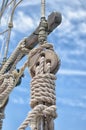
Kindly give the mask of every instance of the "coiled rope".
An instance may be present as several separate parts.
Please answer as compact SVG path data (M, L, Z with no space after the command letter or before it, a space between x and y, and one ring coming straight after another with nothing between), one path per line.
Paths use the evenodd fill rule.
M33 108L31 112L28 113L28 115L24 121L18 129L19 130L25 130L25 129L28 125L30 126L32 130L38 130L41 125L42 125L43 128L43 123L45 123L45 121L47 125L49 129L49 130L53 127L53 123L52 123L52 127L50 126L51 124L48 124L48 121L51 121L52 122L52 119L56 118L56 104L55 87L55 82L56 78L54 74L49 72L51 71L50 70L51 66L50 62L48 62L46 63L46 60L44 56L41 56L40 59L40 63L38 64L37 65L35 69L35 75L32 79L31 84L31 100L30 104L32 108ZM49 45L51 49L51 45L45 44L44 44L39 47L40 48L34 49L32 50L29 57L32 58L33 56L34 55L41 52L41 51L46 49L48 47L49 50ZM46 72L44 72L44 68L45 62L46 64ZM34 63L31 67L35 65L36 64L34 61ZM43 46L46 46L44 49ZM40 121L41 118L41 123ZM52 49L53 51L53 48ZM30 59L29 60L30 62ZM30 66L30 63L29 64ZM46 128L46 125L45 126Z

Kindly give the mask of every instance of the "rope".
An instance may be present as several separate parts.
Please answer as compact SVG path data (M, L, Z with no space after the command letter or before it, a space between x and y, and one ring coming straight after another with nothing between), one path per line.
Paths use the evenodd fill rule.
M45 0L41 0L41 17L45 17Z
M19 79L24 72L24 71L27 66L28 62L26 62L20 70L18 74L16 70L11 73L13 74L8 74L10 73L6 74L0 75L0 130L2 130L2 125L4 117L4 111L5 105L7 101L9 95L12 90L16 85Z
M55 118L56 118L56 104L55 87L55 82L56 78L55 75L50 73L50 68L51 66L49 62L47 64L46 61L46 60L44 56L41 56L40 59L40 63L36 66L35 75L32 80L31 83L31 100L30 104L32 108L33 108L31 112L28 113L28 115L24 121L20 126L18 129L19 130L25 130L25 129L28 125L33 129L31 130L36 130L40 129L37 127L41 126L43 127L44 122L45 124L45 119L47 119L47 123L50 118L51 118L51 120ZM51 45L46 44L42 45L38 48L37 49L33 49L30 53L29 62L31 57L32 59L33 55L34 55L41 52L43 50L47 51L46 50L46 49L45 48L51 49L52 49ZM44 64L46 63L46 74L44 71ZM36 62L34 62L34 63L31 67L35 65ZM41 122L38 120L41 119ZM37 58L36 61L38 58L37 56ZM30 66L30 61L29 64ZM44 47L45 47L44 49L43 47Z
M22 53L18 55L18 56L11 67L10 72L10 73L15 69L16 65L18 62L22 57Z
M37 56L35 60L33 65L31 65L32 66L35 64L39 57L39 55L41 52L42 51L46 49L49 49L53 51L53 46L51 44L47 44L47 42L43 42L45 43L43 44L38 48L35 48L31 50L29 54L29 58L30 60L34 55L38 55ZM30 61L29 59L28 63L28 66L30 66L30 64L29 60Z
M9 3L8 1L2 9L1 7L0 16L0 20L1 18L2 17L4 12L5 12L6 8L7 8L16 0L11 0ZM21 0L19 1L18 1L14 8L16 8L20 3L21 2L23 1ZM4 3L4 0L3 1Z
M5 96L6 98L14 87L14 79L12 75L9 75L9 78L3 77L5 78L4 81L5 82L1 85L2 91L5 86L6 87L4 91L3 90L2 93L0 95L0 100L3 100Z
M10 3L10 4L8 4L8 0L5 2L5 0L3 0L2 3L0 11L0 18L1 18L5 10L8 6L9 5L14 1L12 0Z
M0 11L0 19L2 17L3 13L3 9L5 8L4 4L4 0L2 2L2 3Z
M2 130L2 126L4 117L4 113L3 110L0 110L0 130Z
M0 73L1 74L5 73L5 72L12 61L16 59L13 58L17 55L18 50L19 52L19 47L17 47L15 51L14 51L10 57L4 65L1 70Z
M7 101L9 93L12 89L13 87L13 80L12 75L6 74L4 75L0 75L0 130L2 130L2 126L4 117L4 111L5 105Z
M1 32L0 31L0 35L1 35L7 32L9 29L7 29Z
M19 71L19 73L15 70L12 72L14 76L15 81L14 85L15 87L20 77L23 75L24 71L28 64L28 62L26 62Z
M7 4L7 8L13 1L15 0L12 0Z
M36 118L40 117L40 116L44 117L49 116L53 116L51 117L56 118L56 114L52 114L56 111L56 109L55 105L50 106L52 107L47 107L47 106L40 104L42 105L38 105L32 110L34 111L29 112L27 117L20 127L19 126L18 130L25 130L25 129L29 123L30 127L31 125L32 130L36 130L37 129L36 126Z
M7 56L9 45L11 33L11 30L13 26L13 20L14 12L16 8L18 5L22 0L18 1L18 3L16 3L16 0L14 0L13 3L13 8L11 14L10 20L8 26L9 30L8 28L8 36L6 42L6 46L5 48L4 59L8 58L7 57Z
M13 53L12 53L10 57L3 66L0 72L0 74L4 74L5 73L7 69L10 65L11 64L14 62L16 63L18 62L19 59L20 61L19 57L20 57L19 55L17 59L16 58L16 62L15 61L15 57L17 57L17 56L21 51L21 54L22 52L21 57L23 56L25 48L26 38L24 38L24 39L20 41L17 47ZM25 50L29 53L29 49L28 48L28 52L27 49ZM16 66L14 63L13 68ZM24 49L24 50L23 51L23 49ZM12 70L12 69L11 68L11 70Z
M1 18L5 10L9 5L13 3L11 14L10 19L8 24L8 28L2 32L0 34L1 35L7 32L6 44L4 52L3 62L5 63L7 59L7 57L9 46L10 39L12 27L13 27L13 18L16 7L23 1L21 0L19 0L17 3L16 0L11 0L13 1L8 2L8 0L4 1L3 0L2 7L2 8L0 12L0 16Z
M19 54L11 67L10 72L10 73L15 69L16 65L21 58L22 58L23 54L29 54L30 50L26 48L25 47L26 39L25 37L23 41L22 39L22 43L19 48L20 48L20 51L23 52Z
M21 69L20 70L18 74L17 71L13 71L12 74L5 74L0 77L0 107L1 105L1 101L3 104L3 100L5 100L6 96L7 98L14 87L15 87L19 79L24 72L24 71L27 66L27 61Z

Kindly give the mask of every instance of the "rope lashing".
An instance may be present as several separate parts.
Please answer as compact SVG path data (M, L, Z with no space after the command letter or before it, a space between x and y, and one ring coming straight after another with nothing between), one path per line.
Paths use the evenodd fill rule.
M11 28L13 27L13 22L9 22L8 27Z
M55 118L56 118L56 104L55 87L55 82L56 78L53 71L51 72L52 61L51 62L49 61L53 58L47 57L50 59L46 59L46 52L48 51L52 51L52 55L54 53L52 45L48 44L44 44L39 47L34 49L30 52L29 58L29 62L28 64L30 69L31 77L32 75L31 88L31 100L30 104L33 109L32 110L28 115L24 121L18 129L19 130L25 130L25 129L29 124L32 130L38 130L39 124L41 125L39 120L38 122L38 120L39 118L46 119L46 121L48 126L48 120L51 119L51 120ZM60 66L59 65L59 60L57 56L57 66ZM51 128L49 126L47 127ZM56 53L55 56L56 58ZM57 68L59 67L55 67ZM50 130L52 129L48 129ZM45 123L45 120L44 121Z

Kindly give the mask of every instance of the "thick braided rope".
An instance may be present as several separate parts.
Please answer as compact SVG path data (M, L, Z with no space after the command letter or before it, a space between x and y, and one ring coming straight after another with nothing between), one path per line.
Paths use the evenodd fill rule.
M40 72L38 76L37 74L38 78L37 76L37 82L35 82L33 84L37 85L37 83L38 82L40 86L35 90L36 86L32 85L34 86L33 96L32 99L33 97L31 104L32 102L31 106L34 107L34 105L41 104L39 103L44 103L47 108L49 107L50 109L46 111L48 113L52 108L52 105L55 104L56 97L55 96L55 84L54 80L56 79L55 75L51 74L50 73L50 63L47 63L46 66L46 73L43 74L44 69L43 71L44 66L43 68L44 63L43 62L44 58L42 57L41 56L40 65L40 66L38 70L40 70L41 74L42 74L42 78L41 79L40 77ZM54 126L53 121L53 117L55 116L56 118L56 112L54 108L53 110L53 115L51 110L51 113L50 111L51 116L50 117L47 113L45 117L44 119L42 116L42 121L47 123L45 124L46 125L41 127L46 127L47 129L52 130L53 126ZM40 122L41 121L36 122L39 124ZM39 127L36 128L39 129L40 129L40 125ZM43 77L44 78L44 82L43 79L42 79ZM37 100L33 100L35 99L37 98ZM40 88L40 90L37 90L38 89ZM35 79L34 81L36 81ZM39 92L40 91L40 94Z
M12 66L10 70L10 73L15 69L16 65L21 58L22 57L22 53L20 54L19 54Z
M0 84L0 93L2 93L6 87L7 82L7 78L3 79L5 80Z
M19 53L19 47L17 47L15 51L14 50L14 54L13 52L12 54L5 64L2 68L0 72L0 74L3 74L6 70L9 65L10 65L11 61L15 60L14 57L16 57L17 53L18 51Z
M0 81L3 81L1 83L3 84L0 84L0 130L2 130L2 126L4 117L4 105L7 100L9 93L13 88L13 86L14 82L12 81L14 81L12 75L3 75L2 78L3 80L0 79ZM6 78L6 76L7 76L7 77Z
M34 118L36 118L43 115L43 116L47 117L45 116L52 116L54 119L56 116L56 112L55 114L56 109L55 105L53 105L49 107L46 106L41 104L39 105L38 105L37 104L41 102L48 102L50 105L51 103L55 104L55 101L52 101L51 97L52 98L52 94L51 96L49 95L46 94L48 94L47 91L45 95L43 95L45 92L45 89L43 94L43 92L42 89L39 95L38 93L40 92L37 90L37 94L35 90L34 95L36 96L32 97L34 96L30 96L33 98L31 100L32 104L30 105L35 106L36 104L38 106L34 108L33 108L32 112L30 112L25 120L21 125L18 130L25 130L25 129L28 125L29 124L33 129L36 125L36 119ZM42 108L41 113L39 110ZM40 96L42 97L39 96L42 95L44 96ZM48 96L49 96L50 96L49 99ZM37 100L34 99L35 97L36 99ZM47 96L47 99L46 97Z
M9 77L4 76L4 79L2 84L0 84L0 106L3 106L4 103L8 97L10 93L14 87L14 79L12 75L9 75Z
M53 105L50 107L48 107L42 104L39 105L38 105L30 112L29 112L26 118L22 124L18 129L19 130L25 130L25 129L29 124L32 129L33 127L33 130L37 129L36 128L36 118L40 117L43 116L41 117L46 116L44 117L48 116L52 116L54 119L56 116L56 114L51 114L54 113L56 111L56 107L57 106Z
M2 126L4 117L4 112L2 111L0 111L0 130L2 130Z
M0 105L0 107L2 103L1 104L1 101L4 102L2 101L3 97L2 95L3 95L4 90L6 90L8 86L8 79L11 78L9 77L13 75L5 74L4 75L0 75L0 96L1 97L0 99ZM6 97L5 95L4 100L5 101L7 96Z
M24 72L24 71L28 64L28 62L26 62L21 68L19 71L19 72L18 74L16 70L15 70L12 72L14 76L15 80L14 86L16 86L17 83L19 79L22 75Z
M49 74L45 73L47 74L41 74L43 75L40 74L33 78L31 84L31 105L32 109L36 104L37 106L38 102L47 102L47 103L55 105L55 99L56 101L55 93L55 89L54 84L55 86L54 80L56 79L54 75L53 74Z
M3 109L5 108L3 107L9 95L12 90L15 86L19 79L23 73L25 69L27 66L27 61L22 68L21 68L19 73L16 78L14 72L11 74L6 74L0 75L0 126L0 130L2 130L2 125L4 117L4 109L3 111L1 109L4 108Z
M1 75L0 82L1 80L0 89L0 101L4 100L6 96L7 97L8 97L10 93L15 86L21 76L24 72L24 71L27 66L27 61L22 68L21 68L19 73L15 75L15 72L12 72L12 74L7 74Z
M50 71L50 63L47 63L47 70L46 68L47 73L44 74L43 71L44 73L44 57L41 57L40 64L40 66L36 67L36 76L32 79L31 86L31 106L33 109L28 115L25 120L18 129L19 130L25 130L25 129L28 125L28 123L33 130L37 129L37 117L42 116L51 116L55 118L56 117L55 100L56 100L55 93L55 85L54 80L56 79L55 76L55 75L49 73ZM41 47L36 49L30 53L30 57L31 59L32 55L34 55L41 52L42 51L44 47ZM41 104L44 103L49 105L49 106ZM40 113L40 108L42 108L41 112ZM48 45L44 45L45 47ZM50 46L51 45L47 46L50 47Z
M26 38L24 38L23 40L20 41L19 45L17 47L8 60L8 59L0 71L0 74L4 74L11 62L14 62L15 61L15 58L20 53L20 50L22 52L22 51L24 52L23 50L25 50L23 47L24 47L25 43L26 43ZM21 57L23 56L23 53ZM23 49L22 48L23 48ZM26 51L27 51L27 50Z
M11 75L8 79L5 79L3 85L1 85L2 90L4 88L6 89L0 94L0 100L2 100L6 97L7 97L14 87L14 79ZM6 87L7 88L5 88L5 87Z
M15 87L15 85L18 82L18 79L21 77L22 74L22 75L27 65L27 62L25 63L24 66L20 69L20 71L18 75L16 75L17 77L15 77L14 72L13 72L13 74L7 74L7 75L4 75L2 76L2 80L4 78L4 80L3 83L1 84L1 86L0 86L0 92L3 92L0 94L0 100L3 99L5 96L9 95L9 94L13 88ZM6 87L5 91L3 88L5 88ZM15 78L16 78L16 79ZM14 80L15 79L15 80ZM4 91L3 91L4 90Z

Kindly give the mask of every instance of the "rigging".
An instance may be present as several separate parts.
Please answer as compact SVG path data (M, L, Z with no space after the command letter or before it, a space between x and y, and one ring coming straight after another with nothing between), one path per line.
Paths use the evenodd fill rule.
M3 30L5 31L0 32L0 35L5 35L4 38L5 36L4 41L4 45L2 45L3 47L2 48L4 49L1 49L0 53L1 51L1 57L3 60L1 61L2 63L1 62L2 65L6 63L4 62L6 62L9 49L9 45L10 41L11 33L13 26L13 18L16 7L24 0L19 0L18 2L15 0L11 0L13 1L5 0L7 1L3 1L1 6L0 13L0 20L2 20L2 18L4 15L5 11L7 8L11 8L10 13L7 13L11 15L9 16L8 16L7 20L9 17L9 20L7 22L7 29ZM2 54L2 51L4 53ZM2 55L3 55L4 55L3 57Z

